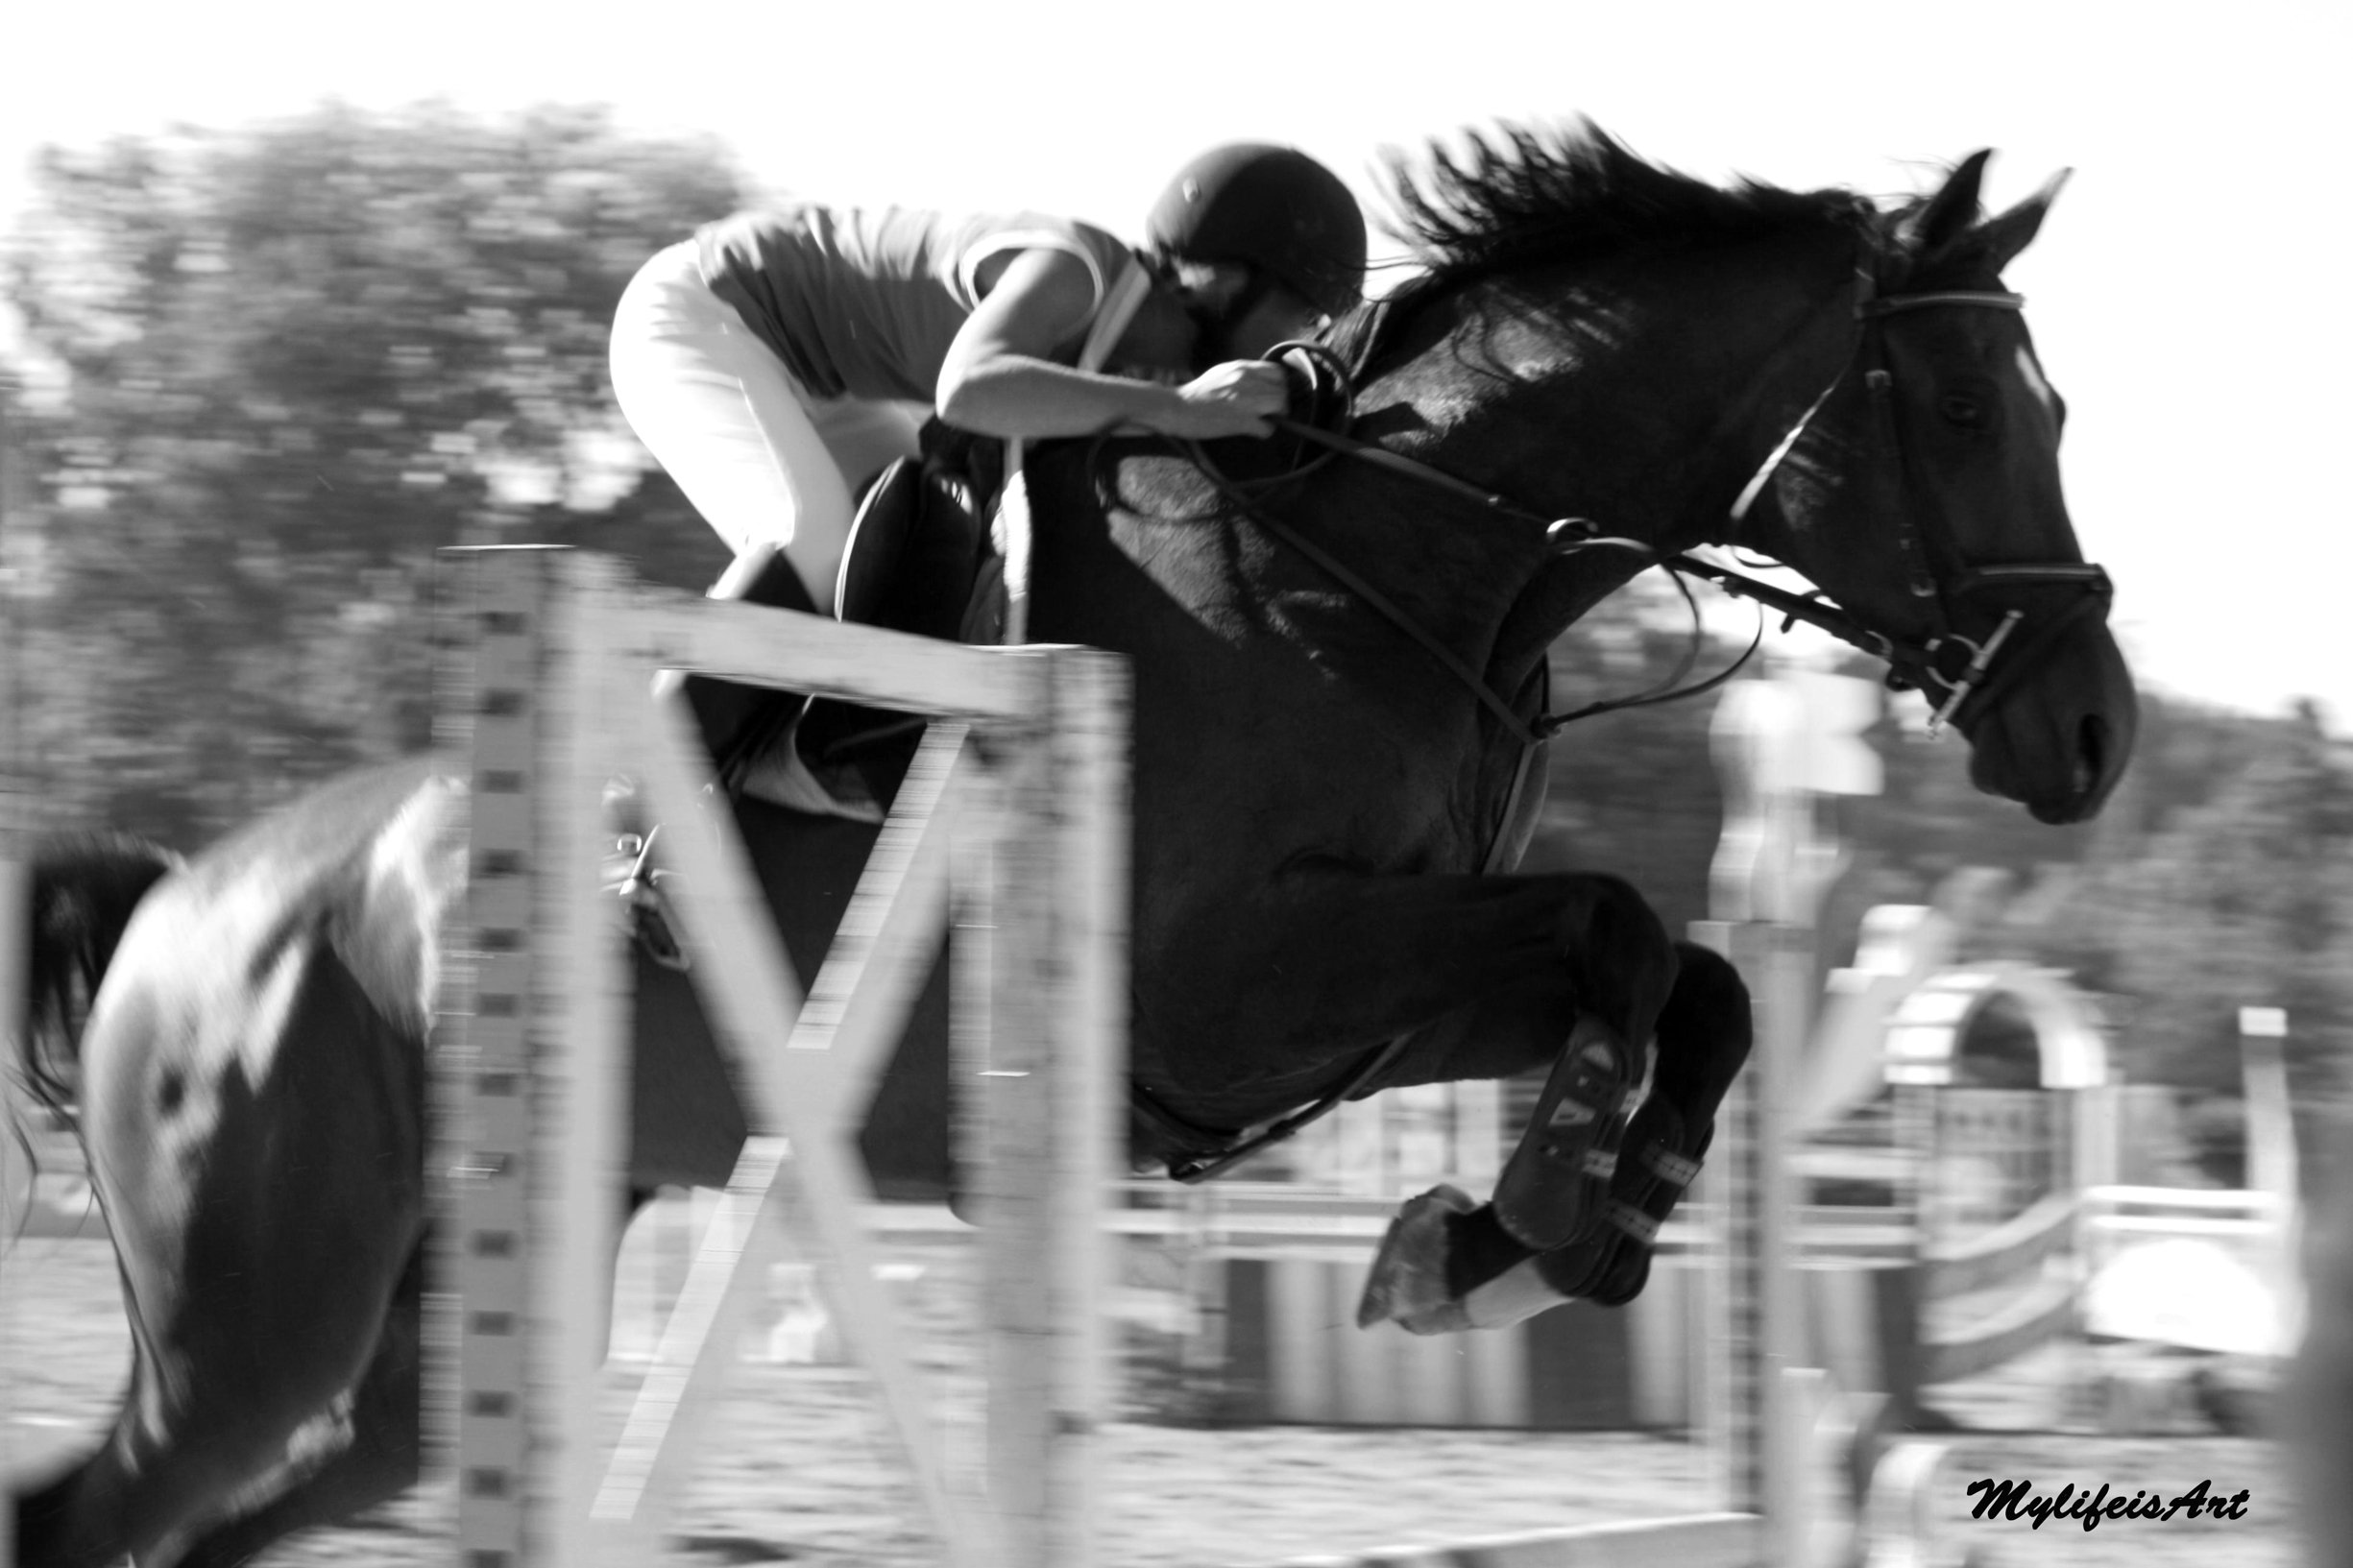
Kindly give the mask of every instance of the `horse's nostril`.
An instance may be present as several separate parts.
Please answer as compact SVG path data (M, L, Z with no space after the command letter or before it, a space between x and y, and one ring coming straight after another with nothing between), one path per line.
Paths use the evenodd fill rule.
M2088 794L2098 787L2099 780L2104 776L2107 746L2107 735L2105 722L2097 715L2086 715L2080 723L2075 762L2074 787L2078 795Z

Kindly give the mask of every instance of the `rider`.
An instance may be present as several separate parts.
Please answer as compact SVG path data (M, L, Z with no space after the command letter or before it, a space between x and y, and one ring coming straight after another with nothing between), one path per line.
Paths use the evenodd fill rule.
M625 290L612 328L611 365L616 396L632 427L738 558L713 595L736 597L780 549L820 612L831 611L857 493L894 458L915 455L922 414L982 435L1008 438L1078 437L1123 425L1191 439L1267 435L1288 398L1284 373L1255 356L1344 311L1358 299L1368 246L1362 211L1344 182L1293 148L1249 143L1215 147L1182 168L1150 212L1142 255L1087 224L1031 213L976 216L799 205L735 215L653 256Z

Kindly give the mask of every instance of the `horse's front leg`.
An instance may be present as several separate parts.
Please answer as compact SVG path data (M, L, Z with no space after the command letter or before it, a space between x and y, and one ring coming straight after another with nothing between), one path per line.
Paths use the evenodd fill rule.
M1383 1083L1501 1076L1554 1063L1530 1128L1501 1175L1489 1215L1516 1254L1477 1259L1492 1273L1590 1236L1613 1197L1613 1167L1630 1097L1645 1076L1649 1046L1677 979L1679 953L1650 905L1623 880L1596 874L1516 878L1369 875L1323 866L1300 870L1216 925L1197 928L1164 974L1195 982L1164 993L1151 1055L1178 1091L1214 1115L1327 1072L1331 1059L1407 1035L1412 1045ZM1401 1279L1395 1315L1410 1321L1466 1267L1431 1219L1387 1249L1385 1271ZM1204 976L1230 977L1226 984L1201 985Z
M1332 867L1293 871L1261 897L1243 902L1203 900L1194 914L1149 941L1158 959L1139 979L1145 1002L1138 1020L1152 1056L1178 1093L1213 1116L1230 1105L1263 1102L1270 1085L1328 1076L1329 1065L1403 1035L1421 1036L1385 1083L1504 1076L1553 1060L1580 1015L1589 1015L1616 1038L1634 1078L1676 973L1676 949L1656 914L1629 883L1605 874L1502 877L1367 874Z
M1359 1311L1360 1325L1393 1319L1418 1334L1506 1326L1567 1299L1584 1298L1617 1306L1637 1295L1647 1281L1655 1236L1691 1182L1711 1141L1716 1110L1747 1056L1754 1036L1748 994L1734 966L1710 950L1681 944L1674 986L1659 1018L1652 1083L1625 1129L1598 1221L1563 1245L1532 1246L1512 1233L1493 1204L1480 1205L1455 1189L1443 1187L1410 1201L1386 1237Z

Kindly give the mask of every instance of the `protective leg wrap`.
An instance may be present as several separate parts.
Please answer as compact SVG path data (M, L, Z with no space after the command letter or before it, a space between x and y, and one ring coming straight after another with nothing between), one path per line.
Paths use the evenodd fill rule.
M1688 1135L1680 1111L1653 1097L1632 1118L1601 1223L1592 1235L1544 1256L1544 1272L1562 1293L1614 1307L1631 1300L1646 1286L1658 1234L1698 1173L1712 1137L1712 1122Z
M1510 1236L1535 1252L1550 1252L1590 1234L1597 1226L1614 1183L1619 1146L1627 1130L1625 1105L1640 1074L1640 1049L1590 1015L1581 1015L1539 1098L1529 1125L1496 1183L1493 1199L1497 1218Z

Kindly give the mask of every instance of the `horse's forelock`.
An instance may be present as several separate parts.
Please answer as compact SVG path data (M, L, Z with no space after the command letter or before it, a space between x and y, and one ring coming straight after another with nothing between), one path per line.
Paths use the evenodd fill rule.
M1877 277L1882 292L1914 292L1990 287L1999 277L2007 258L2025 244L2015 222L2022 214L2017 210L1990 220L1984 206L1972 201L1966 225L1938 242L1926 233L1923 218L1941 194L1941 186L1889 203L1864 229L1873 246ZM2067 177L2064 171L2020 207L2036 206L2035 221ZM1955 164L1943 171L1947 181L1963 165Z
M1932 249L1909 242L1898 215L1892 215L1880 232L1878 274L1880 290L1888 294L1989 287L2000 274L2000 266L1990 254L1991 244L1981 224L1944 245Z

